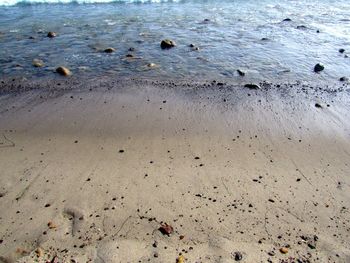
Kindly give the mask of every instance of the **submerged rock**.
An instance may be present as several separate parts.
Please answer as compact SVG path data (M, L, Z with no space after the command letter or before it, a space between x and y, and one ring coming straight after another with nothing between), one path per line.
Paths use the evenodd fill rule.
M168 49L172 48L176 46L176 43L173 41L169 39L166 39L162 40L160 45L162 49Z
M324 66L322 64L318 63L314 66L314 72L318 73L319 72L323 71L324 70Z
M56 71L57 73L63 76L67 76L71 75L71 72L68 68L61 66L57 68Z
M115 52L115 49L111 47L107 48L103 51L106 53L111 53Z
M34 59L32 62L32 65L35 67L43 67L44 66L44 62L42 60L38 59Z
M57 33L52 31L50 31L49 33L48 31L47 37L52 38L56 37L57 35Z

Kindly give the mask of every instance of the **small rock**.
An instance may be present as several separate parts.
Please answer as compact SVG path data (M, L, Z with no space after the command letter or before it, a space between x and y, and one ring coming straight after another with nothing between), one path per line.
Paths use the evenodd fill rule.
M146 65L148 66L146 67L153 68L157 66L155 63L150 63Z
M106 53L111 53L115 52L115 49L111 47L107 48L103 51Z
M162 224L160 228L158 230L164 235L168 235L169 237L171 233L172 234L174 231L173 227L172 226L165 223L166 224Z
M55 32L50 31L49 33L48 31L47 37L52 38L53 38L57 36L57 33Z
M282 22L291 22L293 20L289 18L284 18L286 19L282 20Z
M342 48L338 50L340 54L341 53L344 53L345 51L346 50Z
M233 253L234 260L237 261L241 261L243 257L242 253L238 251L237 251Z
M258 85L256 84L245 84L245 86L243 87L248 88L253 90L257 90L262 88Z
M131 52L136 50L135 49L134 47L133 47L131 47L127 50Z
M237 69L238 74L241 76L245 76L245 72L239 69Z
M133 58L135 56L132 54L127 54L126 57L129 58Z
M324 66L322 64L318 63L314 66L314 72L318 73L319 72L323 71L324 70Z
M318 108L322 108L322 105L318 103L315 103L315 107Z
M159 256L159 255L156 251L154 254L155 259L156 258L160 257Z
M269 39L265 37L260 39L262 40L260 41L268 41Z
M168 49L172 48L176 46L176 43L173 41L169 39L165 39L161 41L161 45L160 45L162 49Z
M287 254L288 252L288 248L284 247L282 247L281 249L280 247L280 252L283 254Z
M57 68L56 71L57 73L63 76L67 76L71 75L71 72L68 68L61 66Z
M344 82L350 80L346 77L342 77L338 80Z
M211 20L207 18L202 21L205 23L207 23L211 21Z
M43 67L44 66L44 62L42 60L38 59L34 59L32 62L32 65L35 67Z

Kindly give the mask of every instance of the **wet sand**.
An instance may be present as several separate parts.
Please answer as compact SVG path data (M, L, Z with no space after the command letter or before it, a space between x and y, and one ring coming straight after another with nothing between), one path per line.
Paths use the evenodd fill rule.
M235 84L178 82L102 80L87 81L70 78L70 80L27 81L1 82L0 111L0 262L177 262L234 262L238 260L245 262L350 262L350 121L350 92L347 86L328 88L297 84L281 86L262 84L262 90L251 90ZM168 235L158 229L166 224L170 225Z

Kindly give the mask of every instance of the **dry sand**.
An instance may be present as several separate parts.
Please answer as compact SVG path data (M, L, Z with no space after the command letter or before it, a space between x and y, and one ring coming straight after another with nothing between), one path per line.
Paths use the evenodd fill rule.
M13 90L0 95L0 262L149 262L176 262L181 252L186 262L234 262L242 256L242 262L350 262L350 92L345 86L335 91L298 85L276 87L265 85L262 90L248 90L241 85L193 84L183 83L178 85L149 81L92 81L72 80L58 84L59 79L45 83L19 82L12 86L6 81L0 88ZM165 222L175 229L169 236L162 234L158 229ZM287 248L285 255L279 250L283 247Z

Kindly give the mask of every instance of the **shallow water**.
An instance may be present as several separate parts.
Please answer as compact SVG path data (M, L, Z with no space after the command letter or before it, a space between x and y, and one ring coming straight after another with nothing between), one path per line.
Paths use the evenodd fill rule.
M350 49L350 2L346 0L311 1L307 0L295 1L286 0L282 1L271 0L253 1L240 0L234 1L198 1L193 0L177 2L155 3L145 3L63 4L45 4L5 6L0 6L0 76L16 75L43 76L53 75L53 71L57 66L64 65L70 68L74 74L86 74L96 76L103 74L139 77L186 78L203 79L224 78L239 79L236 69L245 70L247 78L259 80L291 79L310 80L336 80L343 76L350 76L350 58L346 57ZM160 41L165 38L173 39L177 44L175 48L168 50L161 50ZM325 64L325 70L320 74L313 73L313 66L319 62ZM32 67L32 59L42 59L46 65L42 68ZM58 37L51 39L46 37L48 31L58 32ZM102 51L108 47L114 47L117 51L109 55ZM192 43L200 48L197 52L188 46ZM126 54L133 54L135 58L126 58ZM347 50L342 54L337 51L341 48ZM147 67L148 63L154 63L156 67ZM293 21L281 22L288 17ZM127 51L132 47L135 51Z

